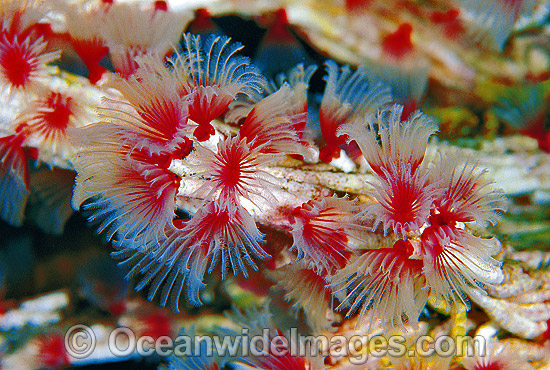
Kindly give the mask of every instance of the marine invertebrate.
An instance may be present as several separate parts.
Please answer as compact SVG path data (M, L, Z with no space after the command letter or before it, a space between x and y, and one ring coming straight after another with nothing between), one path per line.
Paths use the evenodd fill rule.
M489 223L495 225L502 213L506 208L506 200L501 189L496 188L493 182L489 180L485 169L480 169L471 157L464 158L458 150L440 152L430 172L430 183L441 182L442 191L438 195L435 201L438 214L431 217L431 224L448 225L455 226L457 222L476 222L484 227Z
M292 306L298 315L298 310L303 310L307 324L313 333L320 333L331 328L332 323L336 320L332 307L331 291L323 275L302 264L290 263L269 273L269 277L276 283L275 288L285 291L285 300L293 302Z
M354 218L357 212L357 204L344 198L331 197L313 200L303 204L293 211L291 232L293 236L293 244L290 250L297 252L297 260L302 260L304 265L320 274L330 273L344 266L351 251L347 238L357 237L361 227Z
M2 154L0 161L1 165L0 170L1 179L0 183L2 191L5 196L0 197L2 214L1 215L2 219L15 226L20 226L22 223L25 207L29 194L29 172L26 164L27 156L21 144L24 140L23 135L10 135L0 139L0 150Z
M425 276L432 293L438 297L442 296L446 300L458 307L457 298L467 307L469 303L466 294L471 294L470 290L477 290L481 291L488 285L501 283L504 279L501 269L501 263L490 256L498 253L498 247L461 229L444 226L433 228L429 227L424 230L421 237L422 241L419 253L423 256Z
M464 10L474 19L469 25L471 34L480 42L489 47L501 51L511 33L514 25L522 13L525 14L533 11L536 5L536 1L526 0L513 1L505 0L493 0L481 1L461 0L459 2Z
M7 35L3 35L0 39L0 87L9 91L28 91L32 89L40 79L44 79L52 68L46 65L60 57L60 51L45 52L47 44L42 37L35 38L30 35L20 41L16 35L9 39Z
M423 265L421 260L411 258L414 251L414 248L410 241L397 240L392 248L382 248L366 251L361 256L352 259L344 268L337 271L330 279L332 288L336 296L341 292L347 294L336 310L348 309L348 317L359 311L359 323L370 310L369 328L379 319L385 327L403 326L404 321L413 327L417 327L419 315L427 300L427 293L425 289L425 280L422 275L422 269Z
M365 122L358 121L344 126L340 131L354 138L370 166L380 179L380 183L374 185L376 190L373 195L379 201L365 208L366 216L375 215L374 229L382 222L385 234L392 227L395 235L403 234L407 232L419 230L428 215L435 196L436 187L432 184L428 184L427 172L420 166L423 160L428 138L436 131L434 122L428 117L418 112L412 114L408 121L401 122L402 106L395 105L390 109L380 110L374 115L366 118Z
M36 148L38 152L38 160L53 165L61 167L68 167L66 163L67 159L71 159L76 153L74 146L70 143L68 131L74 128L83 126L92 119L91 108L95 101L84 93L85 88L83 85L70 87L59 80L59 86L52 89L41 88L37 90L38 98L30 102L25 108L20 111L13 124L15 131L22 134L25 138L25 146Z
M185 136L188 113L187 106L178 95L165 88L175 81L157 75L151 66L156 62L143 60L135 76L131 76L128 80L119 79L112 82L113 86L119 88L127 102L105 99L105 106L100 113L106 120L72 132L75 141L87 147L74 160L75 167L84 181L78 181L73 200L73 205L77 210L86 199L97 197L85 207L96 210L93 219L102 218L100 231L106 230L108 239L116 237L122 240L129 239L135 242L139 238L157 237L174 216L175 202L174 198L178 187L179 179L167 169L170 164L171 156L181 157L187 155L191 148L191 141ZM156 91L156 96L151 100L146 91ZM114 177L110 175L106 168L118 174ZM119 218L122 214L126 216L123 221ZM110 140L104 140L106 134Z
M118 2L89 2L67 9L62 2L42 19L43 11L31 12L35 2L23 1L33 25L18 37L18 42L28 36L48 40L47 48L62 47L61 73L50 67L30 89L16 91L10 104L0 109L0 125L4 181L18 183L19 189L6 188L17 202L16 214L42 218L47 227L59 230L57 219L67 219L66 196L74 162L78 173L74 202L119 250L115 255L137 280L137 289L149 288L149 298L161 297L150 304L134 293L124 298L126 305L104 306L116 316L127 306L125 317L143 319L133 306L176 305L180 299L196 305L207 304L207 310L185 306L184 319L210 323L229 304L266 298L273 284L285 292L275 296L275 318L244 325L256 329L271 327L269 336L285 333L284 324L305 332L346 335L383 333L418 323L418 332L456 334L448 329L455 317L465 318L467 313L450 310L453 304L461 311L469 296L478 307L469 318L467 330L487 317L477 314L481 307L495 324L512 332L500 336L529 336L533 348L548 325L547 286L536 287L534 274L523 294L517 293L517 275L501 289L499 244L480 229L498 220L503 200L476 161L457 152L425 155L426 143L437 127L427 115L418 112L429 76L428 112L439 114L438 106L460 104L473 118L496 119L471 83L495 77L514 85L533 70L546 69L545 48L522 52L522 45L543 44L535 31L544 21L529 17L529 31L519 33L502 56L482 48L472 49L466 37L449 38L445 31L467 24L467 14L441 2L399 1L400 8L378 0L365 1L350 12L341 10L341 1L301 4L286 2L279 13L282 26L292 28L317 61L330 57L350 64L348 69L327 61L327 99L331 81L350 86L349 94L332 93L344 118L325 139L336 143L336 152L349 154L330 164L318 162L317 149L308 136L306 124L318 125L307 113L322 97L318 80L308 87L315 66L297 66L268 84L250 62L237 56L239 47L223 36L201 37L185 34L182 49L172 55L153 19L196 7L190 3L151 2L121 6L139 9L144 32L155 37L134 50L128 37L122 41L128 73L111 42L113 60L123 76L104 71L98 61L108 49L104 36L72 29L71 21L98 20L100 25ZM91 72L84 91L106 95L98 109L101 118L74 119L76 97L51 85L52 73L69 82L68 91L78 90L72 72L86 74L73 51L77 50ZM283 5L216 2L209 4L208 16L229 32L240 15L226 16L238 7L248 21ZM392 94L381 100L402 103L405 107L372 106L372 116L361 112L361 98L353 95L379 83L388 86ZM307 358L278 357L268 351L267 359L255 358L248 365L260 368L318 368ZM346 354L327 357L325 365L343 369L399 365L386 357L353 367ZM170 365L175 368L222 368L219 360L188 358ZM168 333L163 311L156 307L151 335ZM82 307L72 298L58 325L64 327ZM290 304L303 312L308 327L288 316ZM499 156L479 163L497 163L508 147L497 141L489 145L499 148ZM236 287L246 276L248 285L261 292L262 298ZM428 360L410 361L402 365L438 367ZM122 26L126 15L120 13L107 21ZM2 5L2 23L16 30L11 22ZM65 132L70 132L78 149L65 141ZM35 170L31 165L37 155L44 166ZM111 320L105 310L99 328ZM444 365L460 366L460 359L449 360ZM75 150L83 151L74 161L70 158ZM333 314L333 302L344 315ZM547 160L537 153L538 164ZM353 203L342 199L347 192ZM100 63L108 66L110 55ZM84 122L85 128L70 129ZM44 32L51 23L53 33Z
M121 242L130 242L143 245L143 241L152 238L156 240L165 227L175 217L175 198L180 180L165 168L159 167L157 163L144 155L134 154L130 158L125 157L128 152L121 151L116 143L103 143L104 136L100 134L94 138L91 133L87 138L92 142L100 143L92 156L88 156L85 152L77 157L74 162L78 172L77 183L72 201L74 209L78 209L88 198L92 200L82 207L93 211L90 220L99 222L99 232L105 232L108 240L115 239ZM118 174L113 178L112 173Z
M377 249L365 252L354 262L334 274L331 279L336 289L335 294L347 294L338 309L349 309L348 316L361 307L360 318L368 310L379 305L395 307L395 311L381 319L383 324L402 325L401 316L406 317L414 326L421 310L428 297L419 290L424 287L423 278L433 296L442 297L459 308L456 297L468 305L466 294L492 284L500 284L503 279L500 263L492 258L499 248L490 242L473 235L462 226L466 222L475 222L483 226L488 222L494 223L506 205L500 191L492 188L483 171L468 162L460 164L457 153L440 154L439 160L429 164L425 163L425 154L428 137L435 132L435 125L429 118L417 112L412 114L408 121L401 122L402 107L395 106L379 111L376 116L368 117L363 125L357 122L345 126L340 130L357 140L367 161L381 182L381 185L375 184L374 196L379 202L367 206L362 217L373 215L375 219L374 228L383 223L385 235L391 227L397 240L392 249ZM400 300L405 294L400 288L398 297L396 283L409 285L406 290L410 295L404 302Z
M398 27L396 31L385 36L382 42L382 48L386 54L392 58L398 59L402 58L408 54L413 50L413 45L411 41L412 28L411 24L407 23L403 23Z
M277 132L266 128L266 133L256 133L253 139L230 137L220 142L216 153L198 144L189 164L210 180L193 195L204 199L204 207L188 222L176 219L175 199L181 178L170 170L172 160L187 157L191 149L191 125L189 120L207 112L220 114L239 90L251 89L259 83L255 71L246 69L246 60L235 57L238 46L230 46L227 39L215 36L203 45L198 37L187 35L188 41L187 60L172 59L172 69L165 68L159 60L152 57L137 59L138 70L131 76L112 80L109 85L119 90L126 101L106 99L100 113L104 120L73 132L75 139L87 148L73 161L79 173L73 204L75 208L90 199L83 207L93 212L90 219L100 222L99 231L106 232L107 239L113 239L122 251L118 255L128 257L128 264L137 263L132 272L148 272L139 289L154 279L151 290L153 295L167 278L162 300L166 302L176 277L187 283L189 300L199 306L200 300L197 292L204 287L203 280L207 261L211 259L210 272L221 256L223 276L230 264L235 274L239 271L246 275L243 259L255 268L250 255L264 259L267 255L258 244L262 236L248 211L241 206L240 197L251 199L255 196L266 197L265 188L269 176L256 168L272 160L278 143L287 141L286 136L277 136ZM252 129L264 122L265 112L271 110L274 104L267 102L254 109L246 126ZM208 91L234 89L218 102L217 95L202 95ZM178 286L174 291L175 305L184 286ZM221 64L201 59L204 52ZM148 260L146 269L141 270L140 261ZM210 126L211 116L200 123ZM142 251L151 250L150 256L142 256ZM292 121L282 116L276 122ZM203 51L202 46L208 46L213 50ZM110 139L106 141L102 139L107 132ZM264 154L270 144L274 147ZM108 175L112 170L117 176ZM193 158L199 159L193 166Z
M284 73L278 74L274 80L269 80L263 87L263 92L249 95L241 95L229 105L228 110L224 116L225 123L242 124L241 130L244 136L248 136L251 141L260 129L263 133L267 128L257 124L259 118L254 115L248 117L252 109L264 98L271 96L269 100L261 104L272 104L272 109L263 114L269 113L271 117L260 117L268 122L271 127L272 135L278 131L279 137L286 130L287 144L291 145L291 149L305 156L305 160L312 161L318 155L314 146L307 137L306 126L309 117L307 96L310 79L317 69L316 65L305 66L301 63L289 70L288 76ZM288 136L290 132L295 132L304 147L297 146L296 137ZM288 126L290 123L292 127L284 129L282 125ZM286 119L284 115L291 115ZM248 121L245 126L244 121ZM269 139L265 137L263 141Z
M65 15L65 26L71 43L76 52L81 58L88 70L88 78L92 84L96 84L107 70L107 69L100 64L101 60L108 54L109 49L103 36L94 31L102 28L106 22L106 14L113 5L102 1L97 1L96 3L90 2L84 6L80 4L74 3L67 4L63 3L58 4L64 8L63 11Z
M100 34L105 41L115 70L123 77L129 77L137 67L135 57L149 53L164 57L171 49L173 44L178 40L186 25L191 20L191 14L166 11L153 7L143 8L129 4L117 2L111 5L105 14L100 30Z
M204 43L196 36L185 34L186 49L174 57L166 68L158 57L149 56L136 59L137 69L129 78L113 78L107 85L117 89L125 100L104 99L100 114L104 120L75 131L75 138L86 148L73 162L79 173L73 204L92 212L91 219L101 223L98 230L114 241L119 251L115 253L130 269L129 276L145 274L137 289L150 285L149 299L160 293L162 306L169 300L177 311L180 296L184 290L189 302L201 305L200 291L205 288L204 275L213 271L220 260L223 280L228 269L247 277L246 265L258 270L254 260L270 257L262 247L263 235L256 224L259 209L277 213L279 181L265 169L291 153L312 159L313 145L304 140L303 127L307 117L304 80L308 74L301 68L294 86L284 83L249 109L237 134L220 138L216 146L198 143L215 131L210 120L225 111L238 92L250 93L262 85L262 79L246 60L235 56L240 47L230 45L228 39L213 35ZM345 199L323 198L301 203L286 220L294 239L293 248L305 266L300 271L315 278L317 301L328 304L327 292L323 287L323 274L329 274L334 296L342 300L339 309L349 309L348 316L358 310L361 316L400 301L383 324L402 325L404 320L415 323L427 297L420 288L427 284L433 293L452 299L464 291L497 282L499 264L491 259L492 249L460 227L457 223L495 221L494 210L500 207L501 200L485 180L483 173L444 156L441 162L427 163L424 156L428 139L437 129L432 119L419 112L412 113L406 121L401 121L403 106L379 108L379 104L389 99L389 89L370 79L364 70L339 69L333 62L327 62L329 74L320 116L331 117L332 135L340 142L355 140L379 181L371 195L378 201L364 207L363 211ZM391 229L396 240L392 248L366 251L349 263L350 240L361 243L358 233L372 215L375 228L382 222L385 235ZM189 221L176 215L182 182L198 180L200 184L184 196L198 200L199 208L191 212ZM485 267L476 268L466 263L456 268L452 261L459 255L469 256ZM307 316L316 331L329 325L312 317L326 315L323 309ZM287 296L303 306L306 298L289 290ZM353 105L351 94L358 91L367 95L366 99ZM397 289L397 284L410 286L408 296ZM474 257L473 248L483 248L483 254ZM465 277L469 283L457 284L458 277ZM336 107L337 100L345 102L344 106Z
M2 35L11 38L15 36L20 37L25 37L21 34L32 32L32 28L36 27L38 22L48 10L46 4L36 1L2 0L1 5L0 16L2 24L1 31Z
M192 167L201 175L208 177L210 181L206 182L198 189L195 195L206 200L218 199L220 205L227 204L237 201L240 196L253 202L256 197L271 201L269 189L277 181L266 172L258 168L273 160L273 156L262 154L265 144L257 146L255 140L250 143L239 135L222 141L218 145L216 153L200 145L196 146L194 156L200 161Z
M513 344L502 343L493 338L491 338L487 344L485 350L489 353L481 354L477 354L471 357L466 357L463 361L463 365L466 370L476 370L497 369L501 370L512 369L517 369L526 370L533 369L533 367L529 362L517 355L513 348Z
M411 174L416 173L424 159L428 138L437 131L437 126L432 118L418 111L405 121L401 120L403 106L397 104L385 109L378 110L360 120L353 121L340 128L339 133L346 135L357 143L363 155L374 172L383 178L385 174L383 169L390 172L394 170L398 171L404 165L410 168Z
M542 83L535 84L529 83L522 87L505 92L504 96L500 97L498 103L494 108L497 117L512 127L518 129L520 133L536 139L541 149L550 152L550 134L546 128L547 115L546 94L544 86Z
M0 40L0 90L27 92L31 92L40 80L44 80L52 69L48 64L60 57L60 50L46 52L47 43L44 39L44 32L40 29L39 20L43 17L47 10L43 4L34 1L28 2L6 0L2 2Z
M285 9L281 8L276 10L271 14L264 14L258 19L258 23L267 30L258 49L255 54L254 63L259 66L264 74L271 77L275 76L279 73L283 72L299 63L311 63L309 56L294 34Z
M245 263L258 270L251 257L263 259L269 256L260 245L263 236L259 231L251 214L242 205L243 198L258 206L259 199L274 204L275 199L270 190L275 188L276 180L261 168L275 161L284 148L294 153L294 147L300 148L299 136L292 129L292 121L284 112L273 113L281 99L276 95L274 101L268 98L257 104L251 111L243 124L244 130L234 137L228 137L218 143L216 153L198 143L195 150L186 162L199 175L210 179L193 192L192 196L202 200L203 208L199 209L188 222L174 221L175 228L166 223L171 230L165 232L165 238L153 240L159 244L151 246L151 256L144 255L138 248L138 256L128 257L128 264L135 265L130 274L141 272L147 274L138 289L150 283L152 297L163 283L162 299L163 305L171 294L176 308L183 286L174 286L175 281L185 281L187 285L187 297L193 304L200 305L199 290L204 288L203 278L209 263L209 274L221 258L222 280L227 269L231 268L234 274L242 273L246 277ZM124 257L136 246L131 246L118 253ZM276 93L284 94L289 89L284 86Z
M190 133L189 116L189 109L187 101L174 90L177 83L175 76L168 71L159 57L149 56L137 58L135 62L138 68L133 75L127 78L115 77L108 82L107 86L114 88L122 94L124 100L118 99L103 98L103 106L99 111L99 116L111 124L93 126L97 130L105 130L104 135L115 136L123 144L128 147L129 153L142 152L158 161L168 161L165 165L169 165L169 159L185 157L191 149L191 142L188 137Z
M376 112L378 108L391 100L391 93L389 88L374 80L366 70L360 68L354 72L347 66L340 68L334 62L329 60L325 63L327 68L326 85L319 113L320 126L326 144L321 150L319 159L328 162L340 156L340 147L346 143L347 137L342 131L338 131L341 126L347 123L362 119L367 114Z
M149 296L152 300L162 284L161 305L165 305L170 297L172 307L177 311L180 296L185 287L187 299L193 304L198 306L203 305L199 296L199 291L205 288L204 277L208 267L208 273L212 272L218 261L221 261L222 280L230 267L235 275L242 273L246 278L247 274L245 263L254 269L258 269L251 257L262 259L268 257L260 244L262 236L249 213L238 204L220 206L215 202L210 202L180 228L172 227L166 231L166 238L159 240L157 245L150 250L141 251L127 247L116 254L127 258L124 263L132 267L129 276L139 273L146 274L136 289L141 289L150 283Z
M260 91L265 80L254 66L250 65L247 57L236 55L243 47L237 43L230 42L229 38L216 35L212 35L204 40L198 35L184 34L184 50L180 51L175 59L171 59L170 62L178 76L180 93L187 96L190 101L189 110L191 119L198 124L193 134L198 141L205 141L215 132L210 122L222 114L239 93L248 94Z
M32 92L40 96L29 95L26 107L20 109L11 121L2 125L4 137L0 138L1 172L1 182L6 190L0 197L0 202L6 205L6 213L1 217L11 224L21 225L28 195L30 188L30 176L28 160L34 160L37 165L43 162L50 166L55 166L66 169L71 167L68 161L76 154L76 148L69 142L68 131L72 128L78 127L87 123L91 116L91 105L95 102L92 97L83 93L84 87L76 82L70 89L66 83L52 77L52 89L41 85L36 86Z
M267 305L265 305L261 308L249 307L242 312L238 309L234 310L228 317L233 321L236 326L242 328L241 331L222 327L218 327L215 331L215 335L222 335L226 337L235 337L241 335L243 329L252 337L261 338L262 340L251 343L238 343L239 349L243 349L247 346L254 346L248 355L237 355L229 354L224 360L225 363L231 361L231 365L239 368L243 363L255 369L276 370L281 368L285 369L308 370L316 369L321 367L322 356L297 354L293 353L301 343L296 343L290 344L289 335L275 323L274 318ZM301 340L296 337L295 340Z
M381 169L385 174L380 180L380 184L374 184L376 191L374 196L378 202L365 208L366 217L371 215L375 217L374 231L381 222L386 235L389 229L393 229L394 234L404 236L409 232L417 232L424 224L426 218L429 214L434 197L434 185L427 183L427 176L420 171L414 171L409 164L402 164L398 167L392 160L388 168L382 167Z
M314 159L316 151L311 141L305 137L305 125L308 117L305 87L296 85L292 88L284 82L280 88L254 105L246 117L239 132L249 142L254 143L253 146L262 147L261 151L265 153L282 154L298 154L310 160Z

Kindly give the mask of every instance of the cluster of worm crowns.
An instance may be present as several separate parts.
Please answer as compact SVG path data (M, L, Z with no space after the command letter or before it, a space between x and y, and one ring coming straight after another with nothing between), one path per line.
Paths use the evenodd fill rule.
M70 170L76 170L71 207L82 212L116 249L114 255L138 281L137 290L149 287L149 299L158 298L162 306L169 304L177 311L180 297L199 307L208 276L225 278L228 273L245 278L254 273L250 286L268 276L305 315L311 330L318 332L330 328L336 318L333 308L349 317L358 314L358 322L386 327L415 326L430 296L458 309L468 305L468 293L502 281L503 275L499 262L492 257L498 252L498 242L474 235L470 229L496 223L506 201L473 159L456 150L427 151L429 138L438 131L435 121L423 112L396 104L395 91L367 68L352 69L329 60L325 61L325 88L318 109L308 105L308 82L318 67L300 64L271 82L241 53L242 46L221 35L200 36L182 31L192 16L167 11L165 3L156 1L147 8L107 2L91 7L63 5L65 34L43 20L44 4L2 0L0 40L0 83L7 102L2 114L16 118L1 121L0 155L2 168L0 183L2 218L13 225L21 225L32 186L43 189L49 177L29 166L29 158L51 166L58 184L66 177L71 186ZM375 177L362 194L333 194L325 188L293 186L284 178L285 162L312 165L320 161L335 163L340 157L369 168ZM46 38L68 41L87 66L89 78L71 80L49 64L61 55L51 49ZM317 121L323 137L322 144L312 139L308 129L310 121ZM107 72L98 62L108 53L116 73ZM146 32L138 32L142 24L150 25ZM172 49L184 33L180 48ZM63 186L55 185L57 195Z

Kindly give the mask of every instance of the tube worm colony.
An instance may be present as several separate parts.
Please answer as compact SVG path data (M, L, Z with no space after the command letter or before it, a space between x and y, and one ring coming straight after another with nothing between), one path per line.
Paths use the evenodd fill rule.
M297 310L303 309L309 330L318 333L337 328L353 316L357 327L382 328L385 334L401 328L418 329L419 318L429 299L458 313L470 304L468 296L478 296L506 279L496 256L500 243L473 232L495 223L506 209L506 200L485 169L457 149L427 150L429 140L439 129L435 119L420 110L427 83L426 61L420 60L420 73L414 73L415 50L412 24L403 23L378 41L383 65L370 62L356 68L327 59L322 68L300 62L272 80L242 54L244 46L214 31L202 35L183 32L195 15L171 10L164 1L139 5L106 1L48 5L32 1L3 1L0 37L0 84L6 103L0 122L0 201L2 219L14 226L22 225L31 187L30 159L62 171L76 171L71 202L116 250L112 255L138 280L137 291L149 287L148 299L159 298L160 306L170 305L177 313L181 299L199 307L211 273L212 279L259 274L274 280ZM530 5L525 2L461 2L462 9L475 15L479 26L467 30L458 22L458 10L434 11L430 19L454 39L468 32L489 49L501 50L513 24ZM285 175L295 168L320 165L324 162L349 171L371 173L372 182L362 184L362 191L343 194L326 187L301 184L293 189ZM261 53L298 48L288 28L287 15L280 10ZM52 65L61 55L52 48L63 40L87 67L87 78L71 77ZM306 358L270 359L247 361L257 368L272 368L276 362L288 360L293 369L311 366ZM317 69L323 69L325 85L317 104L311 104L310 81ZM512 97L502 101L498 112L504 121L518 120L510 112L515 103ZM197 357L179 368L218 368L218 363ZM281 247L272 235L283 235L292 241ZM496 28L487 26L504 17L509 22ZM115 73L101 64L107 54ZM314 137L311 127L319 126L320 137ZM60 20L44 18L50 14L62 14ZM49 231L61 230L63 222L58 222ZM272 322L273 338L280 330ZM349 4L350 9L371 4Z

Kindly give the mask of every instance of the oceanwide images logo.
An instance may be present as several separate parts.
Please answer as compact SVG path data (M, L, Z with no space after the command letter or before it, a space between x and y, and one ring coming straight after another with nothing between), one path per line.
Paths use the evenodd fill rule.
M69 355L76 359L84 359L94 356L94 352L107 350L115 357L125 357L136 355L144 357L155 355L163 357L174 355L180 357L210 357L214 356L240 358L265 356L284 357L290 356L304 357L330 356L335 359L347 357L354 364L363 364L371 357L425 357L438 356L442 357L461 356L471 357L475 356L482 357L486 355L486 339L481 336L440 336L436 338L426 335L420 336L413 340L399 334L387 337L379 335L374 336L358 335L347 337L341 335L327 336L305 336L298 334L297 328L292 328L287 335L274 335L272 330L264 329L261 335L252 335L246 327L239 334L222 336L190 335L180 335L176 337L162 336L155 338L151 336L137 336L130 328L122 327L111 330L107 339L99 343L94 329L84 325L75 325L65 333L65 346Z

